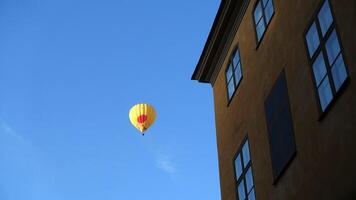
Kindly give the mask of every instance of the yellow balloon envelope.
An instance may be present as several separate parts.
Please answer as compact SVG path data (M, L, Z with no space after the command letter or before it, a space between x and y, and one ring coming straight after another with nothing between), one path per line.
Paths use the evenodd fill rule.
M141 104L137 104L131 108L129 112L129 116L130 120L134 127L135 127L143 134L154 122L156 118L156 114L155 110L152 106L148 104L143 103Z

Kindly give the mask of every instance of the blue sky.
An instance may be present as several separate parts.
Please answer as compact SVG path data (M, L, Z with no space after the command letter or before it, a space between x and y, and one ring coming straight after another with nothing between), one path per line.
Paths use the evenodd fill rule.
M128 200L179 200L194 199L215 200L220 198L212 93L210 86L193 82L190 78L202 50L220 2L216 0L208 1L202 0L192 1L188 0L172 1L156 0L148 1L110 0L0 0L0 199L5 200ZM128 113L131 106L141 102L148 102L156 107L158 117L156 122L143 138L130 123Z

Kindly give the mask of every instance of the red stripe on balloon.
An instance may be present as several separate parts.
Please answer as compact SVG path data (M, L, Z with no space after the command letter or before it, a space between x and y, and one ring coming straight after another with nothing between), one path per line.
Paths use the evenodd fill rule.
M141 115L137 118L137 122L141 124L145 122L147 119L147 115Z

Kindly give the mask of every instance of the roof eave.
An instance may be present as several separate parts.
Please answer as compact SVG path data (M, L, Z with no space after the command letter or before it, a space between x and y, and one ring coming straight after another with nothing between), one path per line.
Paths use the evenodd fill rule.
M206 65L207 60L210 56L212 49L212 48L216 42L217 37L216 37L220 30L221 26L224 16L224 12L227 8L228 2L227 0L222 0L219 7L217 14L215 18L211 29L204 47L201 55L191 78L191 80L196 80L201 83L211 83L210 78L207 74L211 69L211 65Z

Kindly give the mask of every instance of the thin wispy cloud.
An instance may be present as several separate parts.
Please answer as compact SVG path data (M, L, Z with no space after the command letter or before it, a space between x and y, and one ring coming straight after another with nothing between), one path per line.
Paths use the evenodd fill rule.
M10 199L24 199L25 195L27 199L60 199L60 195L57 192L53 181L56 176L56 172L51 167L46 164L45 160L42 160L42 153L36 148L32 144L28 138L24 138L19 132L15 130L17 126L11 126L5 119L0 118L0 149L1 153L0 156L2 171L0 171L0 177L2 177L0 183L2 184L6 183L6 188L11 189L8 191L2 191L0 198L3 194ZM21 193L12 192L19 190L25 191ZM27 180L24 182L20 180Z
M176 168L171 159L168 155L160 153L159 153L156 158L156 164L159 169L169 174L169 175L173 175L176 174Z
M9 124L4 121L5 120L0 119L0 133L4 133L10 135L23 142L24 140L24 138L20 135L17 133L16 132Z

